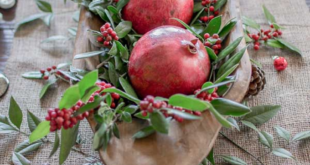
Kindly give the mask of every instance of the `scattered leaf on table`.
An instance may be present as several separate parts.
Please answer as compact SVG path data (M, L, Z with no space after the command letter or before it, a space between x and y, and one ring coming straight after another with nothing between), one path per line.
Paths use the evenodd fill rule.
M33 132L36 128L41 122L41 120L31 112L28 110L27 113L27 118L28 126L31 132Z
M47 82L43 87L40 92L39 98L42 99L44 95L45 95L47 91L51 86L57 82L57 79L53 79L48 81Z
M283 128L278 126L275 126L274 128L279 136L283 138L288 142L290 141L291 134L290 133L290 132Z
M290 152L285 149L281 148L276 148L274 149L273 149L272 153L277 156L284 158L292 159L295 160L295 158Z
M310 131L304 131L306 132L301 132L296 134L293 138L292 141L297 141L306 139L310 138Z
M13 123L19 130L22 122L23 116L22 109L21 111L20 107L15 100L13 96L10 99L9 114L9 118L12 123Z
M233 165L247 165L247 163L241 159L237 157L233 156L220 155L222 156L219 156L225 160L223 161L225 161L232 164Z
M277 105L261 105L263 106L259 106L251 107L252 112L246 115L243 119L243 120L248 121L254 124L263 124L270 120L272 118L278 113L281 108L281 106Z

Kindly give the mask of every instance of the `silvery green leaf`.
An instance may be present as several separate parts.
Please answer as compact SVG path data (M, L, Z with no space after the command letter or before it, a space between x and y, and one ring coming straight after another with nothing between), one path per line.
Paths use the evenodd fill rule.
M241 122L248 127L249 127L254 130L258 132L259 132L259 131L256 126L252 123L247 121L242 120Z
M52 13L53 11L52 12L52 7L50 3L42 0L36 0L36 3L39 9L44 12L48 12Z
M283 128L278 126L276 126L274 127L278 135L283 138L288 142L290 141L291 134L290 133L290 132Z
M13 151L12 161L14 165L31 165L31 162L26 158L22 155L18 153L14 152Z
M53 20L54 16L54 14L49 14L46 16L41 18L46 25L49 26L51 25L51 21Z
M42 13L38 13L40 14L35 14L25 18L19 22L15 25L15 30L17 31L19 27L30 22L37 20L46 16L50 14Z
M259 139L262 144L270 148L274 147L273 146L273 136L267 132L263 131L262 132L258 132L259 134Z
M221 155L220 157L222 158L227 162L233 165L247 165L247 163L241 159L237 157L233 156L231 156Z
M310 138L310 131L304 131L306 132L301 132L296 134L293 138L292 141L296 141L303 140L309 138Z
M277 156L284 158L286 158L296 160L294 156L288 151L285 149L281 148L277 148L273 150L272 153Z
M251 107L252 112L246 115L243 119L243 120L248 121L254 124L263 124L270 120L272 118L278 113L281 108L281 106L277 105L263 105L261 106Z
M72 27L68 29L68 31L72 36L76 36L77 32L77 27Z
M61 41L65 42L65 41L69 40L69 38L65 36L58 35L56 36L52 36L48 38L41 41L41 43L48 43L57 41Z

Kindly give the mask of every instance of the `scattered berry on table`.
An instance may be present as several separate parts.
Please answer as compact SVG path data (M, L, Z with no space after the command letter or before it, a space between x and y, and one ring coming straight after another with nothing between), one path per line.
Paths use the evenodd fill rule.
M276 57L278 56L274 57L274 66L277 71L282 71L286 69L288 65L287 60L283 57Z

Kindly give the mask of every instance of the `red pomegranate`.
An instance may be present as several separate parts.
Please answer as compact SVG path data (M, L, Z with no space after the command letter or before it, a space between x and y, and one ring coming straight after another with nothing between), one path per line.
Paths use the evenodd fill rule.
M131 82L139 97L143 98L149 95L165 97L167 98L174 94L180 93L185 94L192 94L196 89L200 88L207 79L210 71L210 60L203 44L193 35L185 29L174 26L161 26L145 34L136 44L131 54L128 71Z
M193 0L136 0L130 0L128 4L123 8L122 15L124 19L133 22L133 27L138 33L143 34L157 27L164 25L173 25L183 27L182 25L175 20L170 18L178 18L186 23L190 23L193 12L194 2Z

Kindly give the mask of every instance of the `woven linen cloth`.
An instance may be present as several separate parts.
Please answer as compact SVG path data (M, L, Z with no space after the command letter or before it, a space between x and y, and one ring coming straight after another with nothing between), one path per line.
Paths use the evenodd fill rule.
M277 125L283 127L295 134L302 131L310 130L309 114L310 86L308 82L310 81L310 74L309 57L310 46L307 41L310 35L310 17L309 10L304 0L297 0L293 1L289 0L241 0L240 2L243 16L244 15L254 19L263 26L268 27L262 11L261 5L265 4L275 16L279 24L285 27L283 38L288 41L299 47L303 53L304 57L300 58L289 51L263 47L259 52L250 51L251 57L263 64L263 68L266 72L267 84L266 88L260 95L249 102L250 106L269 104L275 104L282 105L282 109L278 115L267 123L258 128L276 135L272 127ZM37 80L28 80L21 77L22 73L36 70L72 60L73 45L70 41L63 44L40 44L40 41L50 36L57 35L67 35L67 28L74 27L78 26L72 19L72 15L79 8L69 1L65 6L61 0L50 0L55 14L55 18L50 28L46 27L42 22L38 21L25 25L17 32L13 43L12 52L4 72L11 81L11 85L9 91L5 97L0 99L0 114L7 115L10 97L13 96L22 108L24 115L22 130L29 133L26 118L27 109L31 111L42 119L43 119L49 107L56 107L61 95L68 86L66 83L59 83L57 88L51 89L45 97L41 100L39 98L39 93L43 85L43 81ZM223 129L222 132L257 157L265 154L269 151L259 143L257 133L245 127L241 127L241 131ZM16 146L28 138L22 134L15 133L8 135L0 135L0 165L11 164L11 156ZM310 164L310 140L289 144L276 137L274 146L287 149L304 165ZM249 164L257 164L251 157L227 141L220 135L214 147L215 155L231 155L236 156L244 160ZM58 159L57 154L48 160L48 157L53 145L44 145L37 152L31 153L27 157L34 165L51 164L58 164ZM21 20L27 16L40 12L37 8L34 1L23 0L18 2L17 16L17 20ZM89 127L86 122L82 122L80 129L81 136L86 140L85 144L81 145L81 150L88 154L97 156L97 153L91 151L91 139L93 135ZM283 72L277 73L273 67L272 55L285 56L289 63L289 67ZM293 161L277 157L270 154L261 159L265 165L276 165L297 164ZM72 152L65 164L72 165L77 165L86 163L84 155ZM216 159L217 164L225 164L220 158Z

